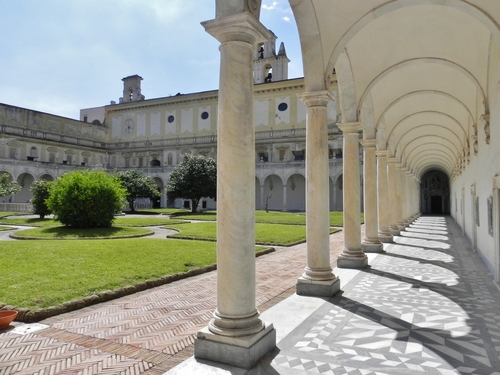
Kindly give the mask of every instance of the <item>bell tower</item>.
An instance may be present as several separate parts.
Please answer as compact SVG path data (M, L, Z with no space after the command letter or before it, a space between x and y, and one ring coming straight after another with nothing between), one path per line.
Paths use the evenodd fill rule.
M281 43L277 55L276 52L276 40L277 38L273 33L271 38L265 42L258 45L254 54L254 84L282 81L288 79L288 63L291 61L287 58L284 43Z
M119 103L123 103L130 102L140 101L145 99L144 95L141 94L141 81L144 79L138 75L134 75L123 78L122 81L124 82L123 93L123 97L119 98Z

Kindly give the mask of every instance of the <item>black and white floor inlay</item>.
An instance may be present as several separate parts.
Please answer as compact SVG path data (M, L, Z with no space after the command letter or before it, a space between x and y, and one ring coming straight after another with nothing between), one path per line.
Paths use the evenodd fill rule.
M461 235L455 224L442 218L421 218L391 244L385 247L386 252L375 257L368 268L359 272L343 289L341 293L328 300L317 310L278 344L280 350L268 365L262 364L261 371L267 368L273 374L427 374L443 374L500 375L500 294L486 268Z

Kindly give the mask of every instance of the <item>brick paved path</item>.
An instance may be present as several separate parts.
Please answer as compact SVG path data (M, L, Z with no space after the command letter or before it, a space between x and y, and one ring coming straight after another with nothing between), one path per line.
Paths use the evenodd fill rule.
M131 374L160 375L193 355L193 345L195 333L207 324L216 306L216 271L205 274L69 313L53 317L41 322L49 328L26 334L18 334L12 329L0 331L0 375L49 374ZM256 291L258 309L263 311L295 292L296 280L302 273L306 264L306 245L302 244L288 248L280 248L275 252L256 259L257 270ZM341 251L343 240L342 231L330 236L332 267L336 265L337 256Z

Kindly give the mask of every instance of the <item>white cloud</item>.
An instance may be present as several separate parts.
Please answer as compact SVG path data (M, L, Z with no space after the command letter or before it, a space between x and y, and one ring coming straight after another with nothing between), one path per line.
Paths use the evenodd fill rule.
M290 20L291 22L290 17L286 16L282 18L285 22L290 22Z
M278 2L274 1L276 2L272 2L272 5L270 5L262 4L262 9L268 10L272 10L276 9L276 7L278 4Z

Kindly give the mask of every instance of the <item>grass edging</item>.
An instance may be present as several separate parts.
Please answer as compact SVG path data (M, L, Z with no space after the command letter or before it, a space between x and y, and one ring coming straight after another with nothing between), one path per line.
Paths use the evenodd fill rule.
M65 238L60 238L54 237L56 238L45 237L23 236L18 236L14 234L16 233L8 234L10 238L18 240L103 240L122 239L139 238L143 237L152 236L155 232L151 231L147 233L129 235L117 236L113 237L109 236L103 237L91 237L69 238L71 237Z
M156 279L143 281L137 284L123 287L113 290L104 291L81 299L66 302L59 305L33 311L28 309L5 304L0 301L0 310L17 310L18 314L15 321L27 323L34 323L48 318L54 316L80 309L100 303L105 302L159 286L202 274L213 271L217 269L217 264L212 264L207 266L180 273L165 276ZM276 248L270 247L255 254L258 257L274 252Z

